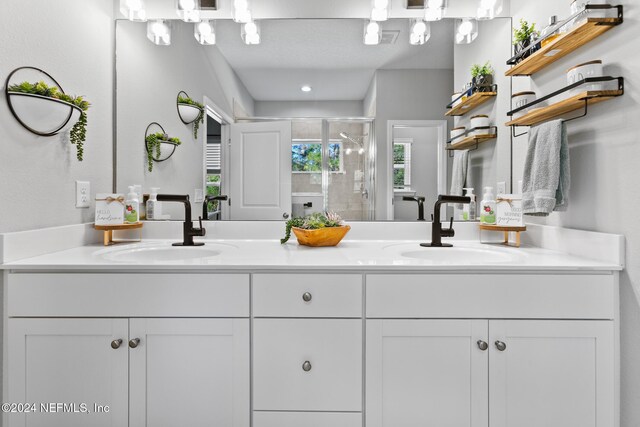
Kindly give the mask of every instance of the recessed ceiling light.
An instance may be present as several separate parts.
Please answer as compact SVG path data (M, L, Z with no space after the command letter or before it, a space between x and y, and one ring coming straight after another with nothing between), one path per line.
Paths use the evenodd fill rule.
M312 91L312 87L308 85L305 85L301 87L301 91L306 92L310 92Z

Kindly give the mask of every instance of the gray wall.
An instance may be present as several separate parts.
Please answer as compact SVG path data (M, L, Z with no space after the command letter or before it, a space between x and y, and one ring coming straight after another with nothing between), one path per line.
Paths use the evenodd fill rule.
M438 170L437 166L438 152L438 132L436 128L416 127L394 129L393 138L413 138L411 157L411 188L416 192L416 196L426 197L425 206L425 219L429 219L433 204L438 195ZM416 202L403 201L401 196L396 196L394 200L394 221L415 221L418 216L418 208Z
M640 58L637 54L637 41L640 36L640 17L637 1L623 0L614 3L625 5L624 23L530 78L518 77L513 79L514 91L531 88L539 94L547 94L566 85L565 72L571 66L595 59L603 59L606 74L625 77L626 91L625 96L590 107L588 116L568 124L571 165L571 188L568 212L554 213L547 219L528 218L528 221L573 228L621 234L626 236L627 266L621 277L621 281L622 413L622 427L635 427L640 425L640 367L638 363L640 351L640 225L637 218L640 207L639 171L640 147L640 134L637 129L640 115L638 80L640 76ZM512 0L512 10L517 11L513 22L517 23L521 17L545 25L549 15L569 16L569 3L553 0L539 0L534 3L527 0ZM521 178L528 137L514 139L514 181Z
M117 64L117 190L125 193L128 185L141 184L146 193L151 187L159 187L163 193L194 194L195 190L203 188L204 178L204 152L205 130L203 125L196 141L192 136L192 125L185 125L179 119L176 108L176 97L179 91L184 90L194 99L203 102L205 96L229 116L233 115L235 102L250 114L254 111L253 100L242 83L237 77L216 46L201 46L193 39L193 25L173 21L171 46L156 46L146 39L146 25L119 19L116 30ZM168 161L154 163L153 172L148 172L144 140L145 130L150 122L159 122L169 135L180 138L182 143ZM170 212L173 218L183 218L182 208L165 205L164 213Z
M361 117L363 114L363 104L359 101L255 101L255 115L259 117L281 117L285 118L290 117Z
M0 5L0 80L4 82L8 74L15 68L28 65L42 68L56 78L67 93L84 96L92 104L88 114L88 125L83 162L76 161L76 149L70 143L66 133L51 137L39 137L27 131L11 115L5 101L0 102L0 133L3 139L0 148L0 232L6 232L80 223L92 221L94 216L93 201L89 209L75 209L75 180L90 180L92 192L112 190L112 165L113 17L111 3L103 0L3 0Z
M467 178L467 186L475 189L474 194L482 196L482 187L489 186L495 187L498 181L505 182L509 191L510 175L510 150L511 136L509 128L504 127L510 102L510 78L504 75L508 68L505 60L511 56L511 18L502 18L489 21L480 21L478 37L473 43L466 45L454 45L454 92L458 92L472 79L470 70L473 64L478 64L482 65L489 61L494 69L494 80L498 87L498 96L493 100L487 102L467 115L455 118L455 126L464 126L470 130L470 117L477 114L488 114L492 125L498 126L498 138L481 143L477 150L470 151L469 162L469 172Z
M386 219L387 206L392 200L387 200L388 184L392 184L388 175L388 164L387 139L387 120L445 120L446 105L450 102L453 84L453 70L445 69L417 70L380 70L376 72L375 92L376 130L376 193L380 196L376 198L376 219Z

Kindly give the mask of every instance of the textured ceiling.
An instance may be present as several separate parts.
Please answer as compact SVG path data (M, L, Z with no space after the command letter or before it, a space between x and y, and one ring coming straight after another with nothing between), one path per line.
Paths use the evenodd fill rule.
M255 46L245 46L240 37L240 25L230 21L217 21L217 46L257 101L308 100L363 100L376 69L453 69L453 21L445 20L432 24L432 37L425 46L412 46L408 44L409 30L409 19L394 19L382 23L383 31L399 31L399 37L394 45L365 46L362 41L364 21L357 19L301 19L295 20L261 20L262 44ZM307 83L314 88L310 93L302 93L299 87Z

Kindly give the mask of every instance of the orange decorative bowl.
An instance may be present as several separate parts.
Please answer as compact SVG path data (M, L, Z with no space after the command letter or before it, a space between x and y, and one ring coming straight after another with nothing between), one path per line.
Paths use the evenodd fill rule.
M337 246L351 228L348 224L344 226L336 227L328 227L317 229L305 229L294 227L292 229L297 238L299 244L305 246L318 247Z

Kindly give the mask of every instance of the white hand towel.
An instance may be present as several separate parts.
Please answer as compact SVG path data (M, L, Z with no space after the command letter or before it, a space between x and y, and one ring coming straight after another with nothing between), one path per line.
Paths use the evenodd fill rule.
M523 177L523 214L538 216L547 216L554 211L566 210L568 202L568 195L570 184L570 170L568 140L565 126L563 120L556 120L531 128L529 134L529 141Z

